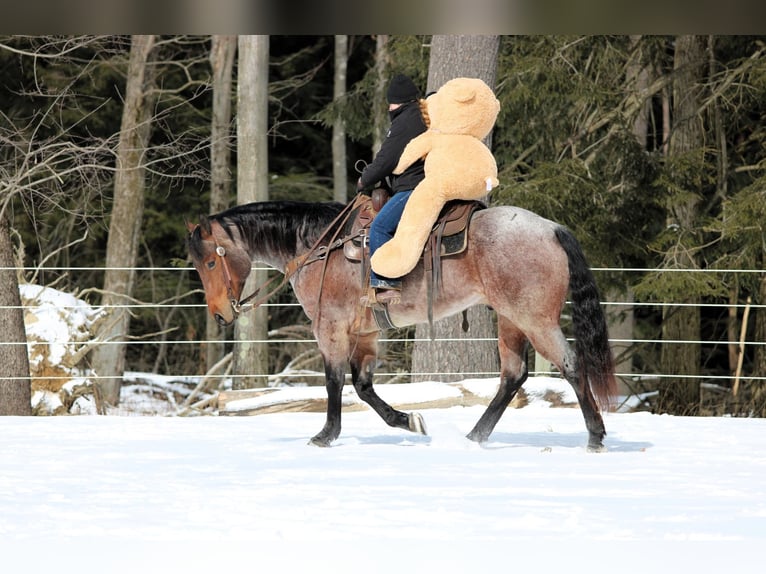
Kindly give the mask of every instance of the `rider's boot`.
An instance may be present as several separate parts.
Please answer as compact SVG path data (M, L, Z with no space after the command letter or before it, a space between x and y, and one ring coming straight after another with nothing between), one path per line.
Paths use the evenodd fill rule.
M391 304L399 304L401 301L401 291L402 285L401 280L381 279L375 279L371 284L366 294L361 298L360 302L363 306L370 307L378 304L382 305Z

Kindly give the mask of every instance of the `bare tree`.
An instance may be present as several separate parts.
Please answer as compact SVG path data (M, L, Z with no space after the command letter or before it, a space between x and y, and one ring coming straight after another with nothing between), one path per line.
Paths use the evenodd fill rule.
M374 65L375 66L376 78L373 102L373 121L374 129L373 136L372 155L375 156L380 149L385 138L387 128L389 121L386 110L385 97L388 79L387 78L388 71L390 64L390 56L388 46L388 35L377 35Z
M332 139L333 169L333 195L335 200L345 204L348 199L348 183L346 163L346 133L345 120L339 113L333 124ZM347 89L348 45L348 35L335 35L335 42L334 90L333 99L337 102L345 97Z
M0 213L0 416L12 415L18 416L31 414L31 397L30 374L23 314L21 304L13 254L14 250L10 235L10 227L4 213Z
M210 63L212 70L212 86L213 92L211 134L211 172L210 213L216 213L230 206L231 200L231 189L232 177L230 165L231 157L231 128L232 70L237 47L237 36L213 35L211 41ZM206 367L208 371L222 359L224 352L224 346L221 340L222 333L220 328L213 318L207 313L206 332L207 338L206 357Z
M19 86L25 98L34 101L33 111L0 110L0 347L0 415L27 415L31 413L31 387L24 318L19 292L19 281L24 275L17 267L24 264L22 252L15 257L13 225L27 214L33 222L54 213L63 221L69 218L72 227L81 228L92 197L98 194L105 179L112 171L105 166L112 156L110 142L94 138L79 137L76 141L70 137L71 126L64 119L74 100L73 85L92 71L93 60L81 60L76 67L66 68L81 48L102 54L101 38L93 36L57 37L40 36L0 38L0 50L17 58L18 65L33 71L37 81L33 87ZM45 83L45 70L52 62L60 71L55 89ZM67 76L65 69L72 70L72 77ZM5 60L5 66L12 65L12 60ZM39 239L39 244L45 247L45 240Z
M414 346L412 364L413 380L428 380L435 373L453 373L453 375L439 375L444 380L459 380L465 378L464 373L486 373L499 371L499 357L495 338L494 314L484 305L467 309L468 330L464 332L463 323L459 317L449 317L434 323L434 341L428 341L430 335L428 326L420 325L416 328L416 337L419 341ZM495 85L499 44L499 36L432 36L427 91L434 91L451 79L458 77L473 77L483 79L490 87ZM473 342L470 346L459 340L467 337L490 340Z
M268 150L267 146L269 41L269 36L241 35L239 40L237 110L237 200L239 204L268 199ZM234 328L234 388L248 388L267 385L265 376L268 372L268 346L266 342L268 331L268 318L266 306L259 307L240 316ZM245 292L250 294L256 285L264 284L268 272L257 268L250 276L245 287Z
M155 44L155 37L151 35L137 35L132 37L121 129L117 151L117 162L114 185L114 198L107 246L103 304L110 308L111 318L98 334L101 344L95 348L92 357L92 365L99 378L96 395L99 411L103 413L106 405L118 405L125 363L126 337L129 330L130 315L126 307L132 294L144 205L145 171L143 160L149 141L153 108L151 96L154 80L150 57Z

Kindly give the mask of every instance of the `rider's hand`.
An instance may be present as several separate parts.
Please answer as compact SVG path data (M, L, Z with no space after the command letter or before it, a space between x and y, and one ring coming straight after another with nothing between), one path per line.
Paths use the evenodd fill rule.
M361 178L359 178L356 187L357 193L361 193L366 195L370 195L370 190L363 185L362 182Z

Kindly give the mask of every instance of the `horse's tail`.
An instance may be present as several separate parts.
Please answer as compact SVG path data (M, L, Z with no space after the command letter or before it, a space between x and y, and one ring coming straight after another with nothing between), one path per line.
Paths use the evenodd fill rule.
M570 278L569 285L571 294L573 323L578 376L583 383L589 383L599 407L603 410L608 410L612 405L616 392L616 382L612 354L609 345L606 319L600 304L599 292L595 280L578 241L566 227L557 226L554 232L568 259Z

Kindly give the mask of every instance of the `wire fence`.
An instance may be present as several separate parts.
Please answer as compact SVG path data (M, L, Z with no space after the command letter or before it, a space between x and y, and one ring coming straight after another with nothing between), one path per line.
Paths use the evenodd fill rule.
M191 346L200 354L205 346L214 344L229 349L236 344L248 343L252 345L310 345L315 343L311 337L285 337L276 330L266 339L235 340L230 336L211 340L200 334L206 331L200 326L192 335L180 328L170 329L160 333L131 333L125 340L90 341L55 339L57 345L80 347L84 345L124 345L132 349L166 347L166 351L174 348L180 354L188 354ZM756 314L766 306L745 301L705 301L697 303L666 301L606 301L601 302L605 309L659 312L666 307L695 307L721 317L725 314L736 314L740 322L747 321L747 313L751 312L749 321L753 324ZM718 328L716 338L698 338L686 340L669 340L656 336L613 337L609 343L622 349L652 348L656 356L663 345L704 345L725 348L735 344L739 353L750 353L766 343L746 337L736 341L728 340L726 328ZM203 293L198 289L193 289L179 297L169 297L167 302L138 301L117 305L97 306L101 309L124 309L135 315L147 310L164 313L174 310L192 313L202 325L206 311ZM732 380L734 373L709 371L702 375L694 373L682 374L660 372L656 364L636 371L632 366L617 373L619 377L632 380L691 379L703 379L711 382ZM655 272L682 273L717 272L739 275L757 275L762 281L765 271L750 269L666 269L630 268L593 268L596 277L601 273L646 273ZM379 341L392 345L411 345L434 340L438 342L451 341L467 345L496 340L488 337L442 338L417 338L413 330L406 335L385 336ZM107 268L75 267L77 266L14 269L17 273L44 272L69 273L103 271ZM136 267L114 269L131 270L136 273L159 274L196 273L192 267ZM429 373L405 373L411 376L438 378L444 376L459 375L468 378L497 377L499 372L465 372L458 373L433 372ZM178 372L173 372L172 364L163 374L172 376L205 375L203 366L190 371L188 363ZM745 381L766 381L766 373L755 373L744 370L738 376ZM296 301L267 303L263 306L274 310L300 307ZM403 372L377 372L376 376L390 379L403 376ZM530 374L556 374L548 368L530 368ZM319 384L325 374L302 372L301 377L315 377ZM209 377L234 378L238 376L231 373L209 373ZM21 306L26 313L35 312L35 303L26 303ZM39 346L44 342L1 342L0 345L33 344ZM141 371L134 365L127 364L127 371ZM745 324L742 334L755 332ZM262 377L278 377L281 373L270 373ZM88 378L99 379L98 375L92 373ZM2 310L14 308L5 305Z

